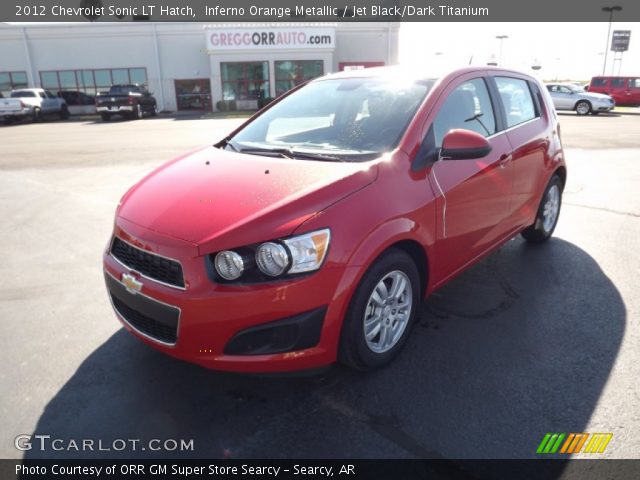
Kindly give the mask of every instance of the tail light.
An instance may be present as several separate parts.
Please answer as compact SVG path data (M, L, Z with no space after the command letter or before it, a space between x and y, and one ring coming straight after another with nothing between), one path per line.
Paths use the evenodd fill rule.
M27 108L27 105L22 101L20 101L20 105L21 109L23 109Z
M128 98L128 103L129 105L133 105L134 103L134 98L130 96Z

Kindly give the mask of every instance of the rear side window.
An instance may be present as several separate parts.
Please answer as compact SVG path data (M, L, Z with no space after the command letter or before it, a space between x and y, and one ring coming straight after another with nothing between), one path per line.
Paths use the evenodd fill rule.
M612 78L611 81L611 86L615 88L620 88L625 86L625 79L623 78Z
M506 115L507 127L512 127L536 118L536 107L527 82L520 79L508 77L495 77L496 82Z
M451 129L465 129L473 131L487 137L496 133L496 125L494 113L487 87L483 79L478 78L463 83L449 94L433 123L436 147L441 147L444 135Z
M15 91L11 93L11 97L13 98L28 97L34 97L36 96L34 92L30 91Z
M605 78L593 78L591 82L591 86L598 87L602 87L606 86L607 82L607 79Z
M636 78L634 79L630 79L629 86L631 88L640 88L640 78Z

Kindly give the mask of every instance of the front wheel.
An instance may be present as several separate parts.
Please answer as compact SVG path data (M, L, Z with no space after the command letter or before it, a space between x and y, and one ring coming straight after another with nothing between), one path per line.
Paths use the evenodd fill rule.
M591 106L589 102L587 101L581 100L583 101L580 101L576 104L575 109L578 115L586 115L590 113L591 111Z
M36 107L35 106L31 114L32 123L33 122L38 122L41 118L41 113L40 108Z
M539 207L534 224L525 229L522 233L522 235L528 243L542 243L549 239L552 235L556 227L560 212L562 197L562 181L558 175L554 174L548 184Z
M411 257L401 250L392 249L379 258L364 275L359 284L353 297L343 324L340 342L339 358L341 362L359 370L370 370L379 368L391 362L399 353L406 343L409 333L417 315L420 303L420 280L417 268Z

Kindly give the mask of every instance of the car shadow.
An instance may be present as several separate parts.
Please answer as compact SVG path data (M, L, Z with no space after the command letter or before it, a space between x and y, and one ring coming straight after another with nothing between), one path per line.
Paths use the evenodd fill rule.
M610 117L619 117L628 113L617 112L613 111L614 112L601 112L596 115L591 114L587 115L583 115L582 117L587 118ZM571 111L555 111L560 116L579 116L575 112ZM636 115L633 113L629 113L631 115Z
M46 406L33 432L67 440L98 439L110 447L114 439L141 439L137 449L122 451L27 451L24 458L189 458L434 458L457 459L482 458L536 458L536 449L546 432L584 432L616 359L625 329L626 309L618 290L591 256L573 244L557 238L533 248L518 237L434 294L422 307L421 316L404 351L391 366L373 373L361 373L337 366L320 375L307 377L269 378L212 372L162 355L121 330L92 352ZM194 451L157 452L139 449L148 439L194 439ZM565 462L557 462L549 477L559 476Z

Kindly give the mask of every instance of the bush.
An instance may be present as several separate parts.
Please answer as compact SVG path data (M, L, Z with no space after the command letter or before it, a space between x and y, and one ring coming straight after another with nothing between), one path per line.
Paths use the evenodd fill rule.
M235 100L220 100L216 102L216 108L217 110L222 112L231 111L236 111L237 109L237 105Z

